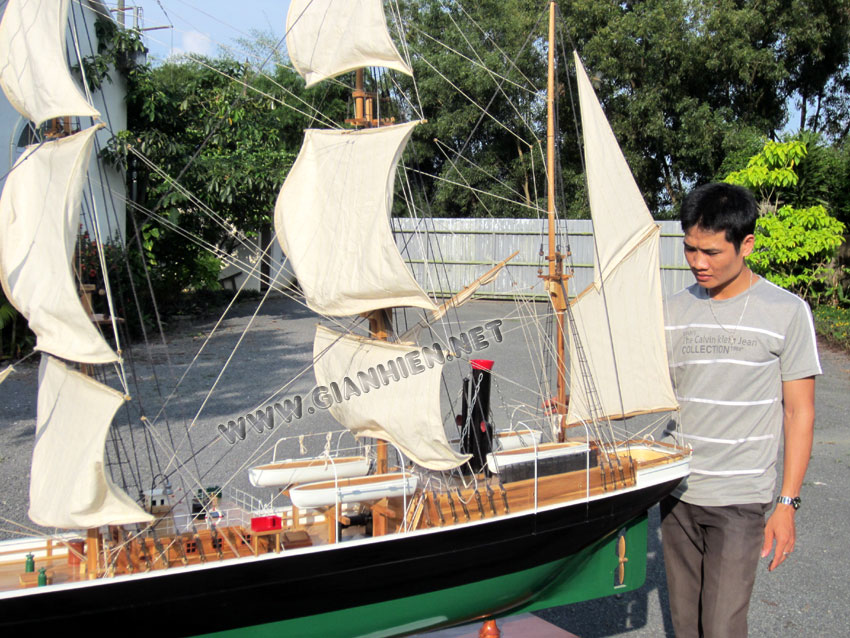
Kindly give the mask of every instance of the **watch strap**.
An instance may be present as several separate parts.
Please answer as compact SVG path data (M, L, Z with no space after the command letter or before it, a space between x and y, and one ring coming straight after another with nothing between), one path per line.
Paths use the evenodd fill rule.
M801 504L801 500L799 496L794 497L783 496L779 495L776 500L777 504L783 504L793 506L794 510L798 510Z

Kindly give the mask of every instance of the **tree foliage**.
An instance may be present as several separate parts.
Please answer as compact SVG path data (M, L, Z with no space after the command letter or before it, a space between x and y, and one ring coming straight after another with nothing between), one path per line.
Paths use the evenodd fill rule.
M270 223L276 196L300 146L302 129L309 123L310 100L341 117L345 106L339 90L303 91L303 80L283 68L276 76L258 75L247 65L228 58L173 59L155 68L142 64L129 72L128 112L129 130L117 135L110 148L110 160L125 167L134 181L141 213L136 214L140 237L157 290L166 296L185 289L215 286L219 267L209 250L229 252L234 249L238 236L254 237ZM288 108L283 104L296 102L293 93L306 102L297 104L299 111Z
M847 64L850 47L850 0L724 0L708 3L691 0L646 0L638 3L609 0L564 0L560 5L563 28L560 33L559 55L575 47L583 58L607 114L651 209L657 214L671 213L689 186L713 179L729 154L754 154L753 139L778 136L795 101L809 108L803 119L809 129L837 137L850 120L850 113L832 89L847 83ZM475 3L440 0L408 0L402 4L402 15L425 117L430 121L418 137L420 156L445 181L433 186L431 202L440 216L528 215L522 204L539 205L544 195L541 141L545 125L545 2L533 0L483 0ZM561 170L566 192L566 208L574 213L583 207L581 171L571 105L574 86L569 77L570 60L559 67ZM471 185L489 196L455 185Z
M447 217L499 216L534 216L534 208L545 195L541 154L538 142L545 130L545 52L540 45L540 21L544 7L538 0L484 0L474 3L448 3L437 0L406 0L401 5L406 41L411 54L415 80L402 79L401 86L419 99L426 124L417 128L413 143L415 160L423 171L439 177L435 182L425 184L433 214Z
M793 291L808 299L815 305L845 301L841 284L841 273L834 262L836 250L843 242L844 223L829 214L823 204L796 207L781 200L781 194L800 185L797 170L808 154L807 145L798 139L783 143L767 142L760 153L752 157L745 168L731 173L726 178L726 182L750 188L760 200L762 212L757 222L755 249L748 261L753 270L778 285Z
M690 0L648 0L644 2L615 2L611 0L574 0L565 4L564 14L588 67L599 73L601 95L613 127L630 160L644 193L655 212L677 202L690 183L708 181L717 171L726 155L754 135L774 137L786 122L789 104L795 97L809 102L845 69L850 48L850 4L845 0L723 0L707 3Z
M841 218L848 211L850 167L843 140L850 117L847 105L850 0L720 0L708 4L694 0L564 0L561 4L558 56L576 48L584 59L595 88L651 209L656 215L672 214L684 190L728 173L761 150L763 138L777 138L794 100L803 105L802 122L835 144L807 143L808 156L792 167L798 181L775 186L785 202L802 209L822 204ZM118 40L100 54L118 60L128 77L130 130L115 139L111 159L126 166L142 205L156 215L139 215L140 239L159 287L167 291L207 285L216 269L202 248L186 243L182 231L224 250L231 248L233 228L252 233L267 225L278 189L293 160L314 106L342 126L351 76L307 90L290 69L263 67L271 77L231 58L171 60L156 68L137 64L137 44ZM401 106L380 102L382 112L406 120L422 115L428 122L417 128L405 161L416 165L407 175L422 181L414 190L425 195L413 201L406 183L395 202L428 208L433 216L534 216L545 208L545 131L546 3L541 0L399 0L390 14L403 34L402 51L410 54L416 79L380 73L366 83ZM559 208L570 217L587 213L577 130L571 107L576 98L570 56L558 66L559 108L556 135L562 149L556 170L564 185ZM281 107L282 100L295 105L298 110ZM148 158L143 163L130 149Z

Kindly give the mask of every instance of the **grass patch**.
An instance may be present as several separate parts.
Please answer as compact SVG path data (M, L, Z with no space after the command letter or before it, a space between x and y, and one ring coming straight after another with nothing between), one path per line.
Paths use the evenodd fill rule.
M850 308L838 308L830 306L820 306L813 309L814 318L816 330L820 337L829 343L842 349L846 352L850 352Z

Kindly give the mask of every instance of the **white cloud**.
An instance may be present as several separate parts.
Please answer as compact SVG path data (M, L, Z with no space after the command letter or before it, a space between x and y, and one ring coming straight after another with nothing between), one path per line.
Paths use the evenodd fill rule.
M181 44L175 47L174 52L178 54L183 53L192 53L205 56L212 56L214 53L214 44L209 35L198 31L193 30L182 33Z

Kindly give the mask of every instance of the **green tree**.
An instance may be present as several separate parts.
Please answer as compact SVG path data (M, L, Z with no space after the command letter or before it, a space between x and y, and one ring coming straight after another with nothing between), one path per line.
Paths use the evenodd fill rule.
M794 205L782 200L782 193L792 192L800 183L797 170L809 153L806 143L797 140L781 143L768 141L760 152L752 157L745 168L731 173L725 178L726 182L747 187L753 191L760 200L761 214L757 222L755 250L748 260L752 269L769 280L806 298L814 305L845 301L841 285L841 272L834 262L836 250L843 242L844 224L829 214L822 203ZM798 197L798 201L805 201L804 197Z
M724 0L708 3L692 0L646 0L638 3L615 0L565 0L560 3L563 27L557 53L579 50L607 114L651 209L657 214L671 214L686 189L719 173L727 156L749 157L760 147L752 141L777 135L786 123L793 102L808 106L809 130L837 131L850 123L847 106L830 88L847 84L847 62L850 49L850 0ZM545 3L540 0L484 0L474 3L458 3L447 0L406 0L400 10L417 77L417 92L429 123L415 138L419 162L443 181L430 187L431 202L438 216L528 215L516 201L539 206L544 195L542 155L534 140L543 139L545 124ZM573 121L568 60L559 67L561 170L567 201L564 206L572 215L583 211L582 181Z
M716 174L727 154L741 151L755 135L774 137L786 121L789 105L795 99L808 103L826 94L827 87L845 70L850 49L850 3L846 0L725 0L707 3L690 0L648 0L644 2L616 2L612 0L574 0L564 3L563 13L589 68L600 75L599 91L610 120L653 210L657 212L677 203L689 183L706 181Z
M210 248L227 252L234 248L236 232L252 237L270 226L275 199L300 145L302 129L308 124L311 102L331 111L331 115L343 115L345 103L339 96L340 90L303 91L303 81L285 68L272 77L255 73L246 65L228 58L172 60L158 67L140 66L129 72L128 117L129 129L115 137L109 156L136 177L137 199L144 212L136 215L157 295L172 296L183 289L215 286L219 265L210 255ZM285 107L285 103L296 104L298 111Z
M537 0L485 0L474 3L447 3L440 0L408 0L400 4L406 40L411 53L415 80L401 79L405 92L417 96L427 123L416 130L412 146L414 159L425 173L438 176L436 181L423 184L434 215L451 217L500 216L534 216L533 208L545 200L545 184L541 151L535 141L545 136L545 50L540 46L546 23L540 20L546 7Z

